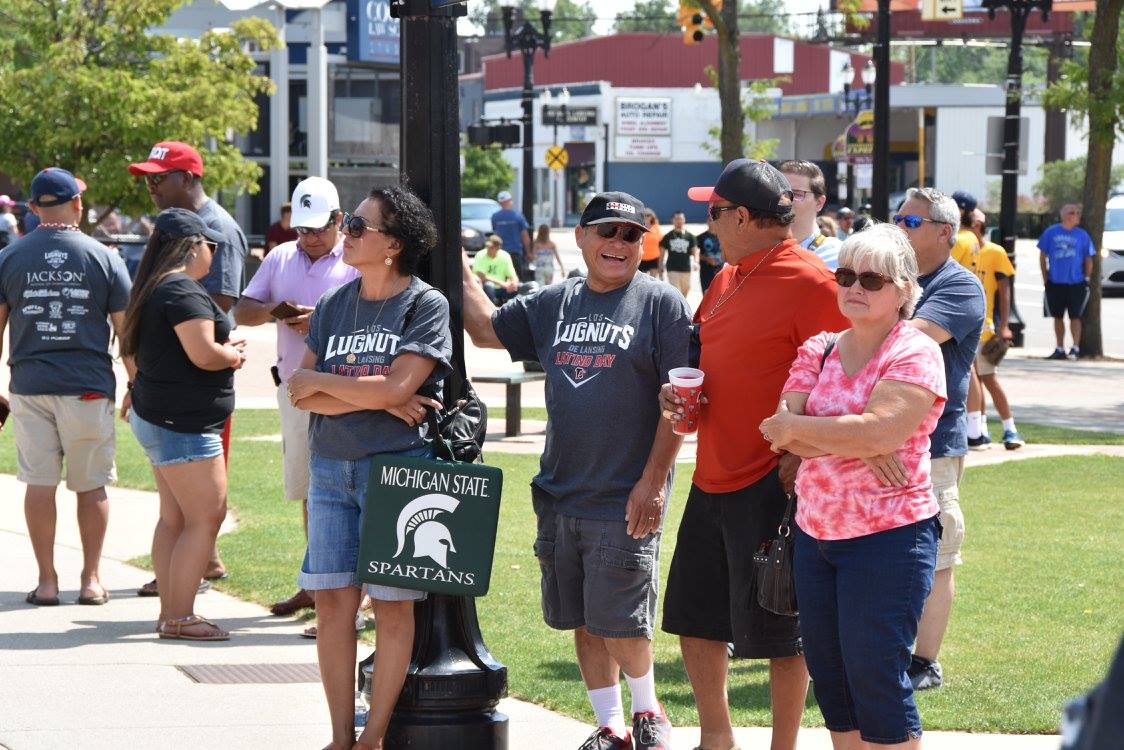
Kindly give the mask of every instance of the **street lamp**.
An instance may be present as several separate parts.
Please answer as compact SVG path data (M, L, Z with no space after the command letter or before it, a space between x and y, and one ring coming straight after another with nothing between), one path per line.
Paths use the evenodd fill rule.
M514 30L516 0L501 0L507 58L511 58L516 48L521 52L524 65L524 76L522 94L523 124L523 172L522 211L529 222L534 222L534 205L533 126L533 106L534 92L533 67L535 51L541 48L545 57L549 57L552 17L555 0L540 0L541 34L527 18L518 30Z
M852 91L852 83L854 76L854 69L849 59L842 67L841 71L843 75L843 96L844 108L856 112L870 108L873 102L872 89L877 77L877 72L872 60L868 60L862 69L861 76L863 83L862 89Z
M878 0L877 13L877 33L873 57L874 69L871 82L874 89L873 113L874 117L872 193L872 218L885 222L889 216L889 163L890 107L889 95L890 71L890 0ZM866 82L866 69L862 79Z

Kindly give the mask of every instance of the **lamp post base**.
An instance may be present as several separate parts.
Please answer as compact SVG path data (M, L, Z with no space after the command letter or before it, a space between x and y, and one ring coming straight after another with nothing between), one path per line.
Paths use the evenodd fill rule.
M464 716L450 717L448 721L428 714L417 722L411 721L411 717L396 714L389 725L383 746L389 750L408 747L412 750L445 750L451 748L467 750L508 750L508 716L495 711L474 716Z

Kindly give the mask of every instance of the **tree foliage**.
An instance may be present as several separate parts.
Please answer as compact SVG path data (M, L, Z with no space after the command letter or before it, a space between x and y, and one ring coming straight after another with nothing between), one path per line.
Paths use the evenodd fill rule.
M677 4L672 0L637 0L633 9L627 12L617 13L614 25L614 33L640 32L667 33L675 32L679 29L676 19Z
M553 13L552 34L552 42L564 42L592 36L596 15L590 0L557 0ZM486 35L494 36L503 34L502 16L499 0L482 0L469 8L468 19ZM519 27L525 18L531 21L534 26L541 31L538 0L521 0L515 11L515 29Z
M1005 80L1009 55L1006 47L973 47L950 45L942 45L920 48L899 47L891 49L893 59L906 65L913 65L912 79L918 82L948 84L985 84L1002 85ZM1046 49L1034 46L1023 46L1024 71L1023 78L1024 88L1045 85L1048 54Z
M0 7L0 113L4 112L5 137L0 139L0 169L24 186L43 167L55 165L69 169L87 182L86 203L119 208L129 214L152 210L142 183L127 173L126 164L146 159L153 142L175 139L191 143L204 152L206 189L211 192L226 188L255 192L262 169L244 158L229 140L229 134L250 132L257 125L256 95L273 93L269 78L255 74L256 65L246 48L270 49L278 43L273 26L261 19L243 19L227 31L207 31L198 41L149 32L152 27L161 25L184 0L3 0Z
M785 76L772 79L751 80L741 93L742 108L744 120L751 123L758 123L772 118L776 111L776 103L770 92L788 80ZM740 156L752 159L772 159L780 139L754 139L748 131L743 131ZM721 143L722 130L719 124L708 128L708 135L711 140L702 144L702 148L713 155L721 157L721 148L714 143ZM711 66L707 66L706 74L712 86L717 84L717 71Z
M1083 156L1071 160L1050 162L1041 165L1041 179L1034 184L1034 192L1045 199L1047 211L1056 214L1064 204L1071 203L1082 204L1085 179L1087 172L1087 158ZM1124 165L1117 165L1111 168L1109 183L1110 187L1124 181Z
M464 151L464 168L461 175L461 192L463 197L493 198L500 191L510 189L515 181L515 170L504 157L500 149L483 147L467 146Z

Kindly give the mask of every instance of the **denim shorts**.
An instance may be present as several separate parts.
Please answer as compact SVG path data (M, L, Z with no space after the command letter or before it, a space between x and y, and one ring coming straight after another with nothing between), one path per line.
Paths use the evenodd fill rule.
M313 591L361 586L356 574L360 534L363 524L368 480L373 456L354 460L343 460L324 457L313 453L310 459L310 482L307 502L308 522L308 544L297 583L301 588ZM372 598L383 601L419 601L427 597L425 592L383 585L369 585L365 588ZM390 455L430 458L433 454L431 445L394 453Z
M140 417L132 409L129 414L129 421L132 431L153 466L163 466L195 462L223 456L223 448L221 435L208 433L186 433L174 431L149 422Z
M826 727L833 732L859 731L864 742L893 745L921 735L921 724L907 670L924 603L931 588L941 527L938 516L915 523L849 540L816 540L797 527L794 554L794 573L806 661Z

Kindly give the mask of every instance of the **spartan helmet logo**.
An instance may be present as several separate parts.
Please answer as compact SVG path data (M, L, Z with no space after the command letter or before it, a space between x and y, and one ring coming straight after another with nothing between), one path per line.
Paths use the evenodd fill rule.
M312 203L310 194L303 194L301 197L299 202L302 207L308 209L312 209Z
M397 540L397 548L394 557L401 555L405 547L407 534L413 532L414 539L413 558L429 557L442 567L447 568L447 556L449 552L456 552L450 530L435 518L443 513L453 513L458 506L460 501L446 495L433 493L419 497L407 504L400 513L396 524Z

